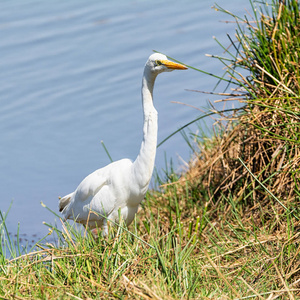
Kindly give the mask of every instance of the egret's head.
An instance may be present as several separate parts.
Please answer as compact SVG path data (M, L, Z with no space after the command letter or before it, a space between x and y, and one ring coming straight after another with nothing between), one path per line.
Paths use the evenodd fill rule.
M164 55L159 53L153 53L149 58L146 64L150 69L151 71L158 74L162 72L169 72L177 69L180 70L184 70L188 68L185 66L171 61L167 59L168 58Z

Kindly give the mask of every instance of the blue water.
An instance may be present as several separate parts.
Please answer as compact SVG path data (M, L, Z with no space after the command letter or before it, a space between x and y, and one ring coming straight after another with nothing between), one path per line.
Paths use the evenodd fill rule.
M58 197L73 191L81 180L92 171L110 162L101 144L102 139L114 160L127 157L135 160L142 138L142 111L140 95L141 78L145 62L153 49L164 53L185 63L219 75L223 74L222 65L216 60L205 57L206 53L223 55L222 50L212 37L216 36L224 45L229 45L226 33L233 35L235 24L222 22L231 18L212 9L213 1L85 1L79 0L65 1L1 0L0 5L0 137L0 210L6 212L12 200L12 208L8 215L7 224L11 232L15 233L20 222L20 233L27 237L44 235L48 230L41 222L54 222L55 217L40 205L41 200L57 213ZM216 83L215 79L192 70L163 74L157 79L154 96L155 106L159 113L159 142L177 129L199 115L199 111L173 102L182 102L198 107L206 107L208 102L218 99L209 95L189 92L184 89L193 89L211 91ZM156 163L158 171L165 166L165 154L175 162L176 168L181 166L181 158L187 161L191 154L181 135L177 134L158 149ZM249 8L248 0L217 1L222 7L243 16ZM224 104L215 104L220 108Z

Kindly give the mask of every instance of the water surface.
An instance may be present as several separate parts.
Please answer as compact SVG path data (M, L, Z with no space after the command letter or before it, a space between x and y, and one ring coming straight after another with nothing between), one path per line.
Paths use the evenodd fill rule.
M235 24L223 22L230 18L212 9L213 1L81 1L44 1L14 0L0 2L0 83L0 132L1 136L0 151L0 211L7 211L12 200L13 204L6 223L12 232L16 232L19 221L21 234L41 236L48 232L42 221L53 223L55 218L40 205L41 200L57 213L58 197L73 191L81 180L92 171L109 163L109 159L101 145L102 139L114 160L126 157L135 160L142 138L142 111L140 95L141 78L145 62L154 48L187 64L221 75L223 71L219 61L205 57L205 53L222 54L222 50L211 36L215 36L228 46L226 33L234 33ZM209 95L188 92L184 89L212 90L217 80L192 70L161 74L156 81L154 96L155 106L159 113L159 142L177 129L199 115L199 111L172 102L182 102L198 107L206 107L208 100L216 100ZM165 153L180 167L180 157L189 160L190 152L181 135L177 134L158 149L156 161L157 170L165 167ZM245 0L222 1L217 4L243 16L250 4Z

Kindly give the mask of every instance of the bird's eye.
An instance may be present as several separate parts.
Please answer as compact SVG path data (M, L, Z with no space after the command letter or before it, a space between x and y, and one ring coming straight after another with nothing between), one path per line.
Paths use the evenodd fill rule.
M157 66L163 65L162 64L162 62L158 60L155 61L157 62L155 62Z

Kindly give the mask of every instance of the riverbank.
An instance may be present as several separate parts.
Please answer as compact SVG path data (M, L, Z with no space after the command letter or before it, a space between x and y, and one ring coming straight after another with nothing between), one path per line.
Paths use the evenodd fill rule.
M253 7L252 17L231 16L237 25L236 35L229 38L230 47L224 46L224 57L214 56L225 64L225 75L216 79L229 84L230 92L220 94L224 101L239 100L245 105L240 109L224 112L214 112L215 121L213 137L193 135L193 141L198 147L197 155L191 160L188 172L179 175L169 172L157 179L161 189L148 193L135 222L127 229L122 225L110 229L111 233L107 239L94 240L89 232L82 232L66 223L62 231L50 227L49 235L53 236L57 242L44 245L41 241L35 251L9 260L2 254L0 274L1 283L0 294L3 299L204 299L296 299L300 290L299 206L300 194L299 172L300 158L299 144L300 136L300 106L299 102L300 82L298 58L300 21L298 2L290 0L283 3L275 1L270 5L261 4ZM7 235L2 235L2 250L9 241ZM224 12L219 6L215 8Z

